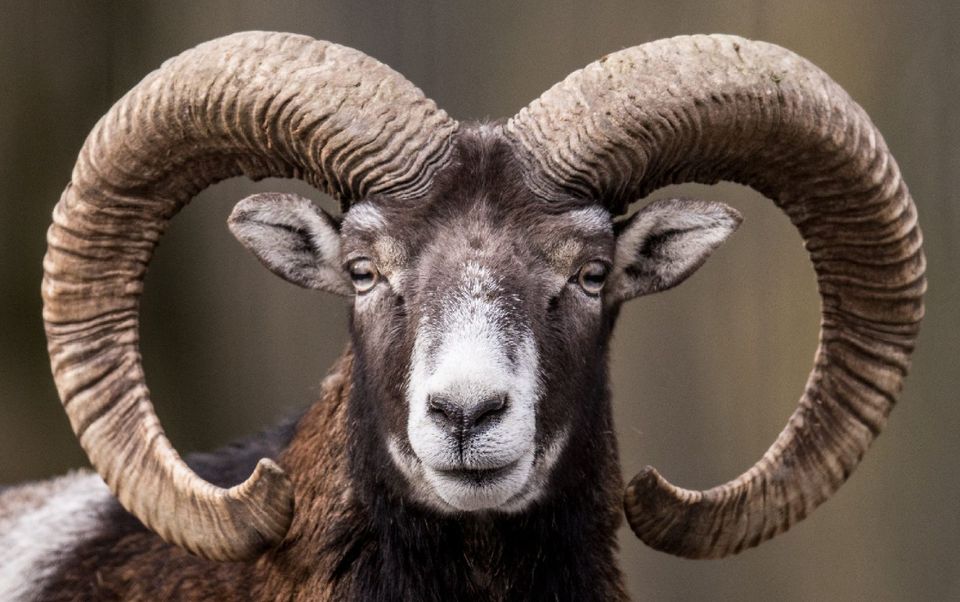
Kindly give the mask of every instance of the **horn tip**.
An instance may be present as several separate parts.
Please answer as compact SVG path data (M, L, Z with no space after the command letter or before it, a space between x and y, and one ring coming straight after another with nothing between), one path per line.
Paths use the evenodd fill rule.
M647 545L657 550L688 558L701 558L711 556L710 551L692 545L687 536L689 512L702 498L702 492L679 488L671 484L653 466L645 466L629 483L624 494L624 510L629 525L637 537Z
M277 528L270 531L279 532L281 539L290 524L293 512L293 485L281 466L269 458L261 458L256 466L250 478L241 485L242 493L262 509L263 513L271 518L269 522Z
M632 525L637 520L648 520L653 515L662 514L664 506L672 504L675 500L675 496L671 495L672 485L664 479L657 469L648 465L635 475L626 488L624 496L624 503L625 511Z

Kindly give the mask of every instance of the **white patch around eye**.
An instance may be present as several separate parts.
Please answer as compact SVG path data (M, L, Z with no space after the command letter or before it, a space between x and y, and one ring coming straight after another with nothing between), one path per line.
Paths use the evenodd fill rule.
M381 210L370 202L366 201L357 204L350 208L344 218L344 222L363 230L378 230L384 227L385 221Z
M112 495L99 475L85 470L47 481L18 486L0 495L0 601L36 600L46 581L58 570L63 555L95 534L100 524L100 513L111 501ZM22 507L13 503L20 499L26 500Z

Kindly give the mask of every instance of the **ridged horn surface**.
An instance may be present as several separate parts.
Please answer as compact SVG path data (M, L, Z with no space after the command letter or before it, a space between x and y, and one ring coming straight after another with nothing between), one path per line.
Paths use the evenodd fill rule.
M754 467L727 483L702 492L675 488L649 466L631 481L623 499L627 518L636 535L653 548L687 557L719 557L751 547L789 528L827 499L849 476L884 425L903 383L923 312L924 260L915 206L883 139L864 111L835 82L809 62L780 47L728 35L677 37L635 47L609 55L566 78L516 115L505 128L528 167L530 185L543 197L572 194L601 202L617 212L657 188L671 183L732 181L748 185L776 202L800 231L815 268L822 301L820 342L805 391L782 433Z
M95 127L82 148L70 182L55 209L49 233L42 289L48 346L57 387L74 431L94 466L126 509L166 540L204 557L220 560L248 559L284 538L294 509L291 485L281 468L270 459L263 459L247 481L229 489L218 488L202 480L186 466L163 433L146 388L138 345L138 307L144 275L152 254L169 221L197 192L218 181L232 176L301 178L347 203L376 192L401 200L423 194L450 153L450 137L458 125L402 76L358 51L297 35L247 31L205 43L165 63L116 103Z

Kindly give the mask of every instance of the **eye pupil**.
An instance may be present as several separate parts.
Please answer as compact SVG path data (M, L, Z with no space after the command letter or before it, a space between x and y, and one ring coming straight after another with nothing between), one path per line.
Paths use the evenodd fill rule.
M582 266L579 273L578 282L582 289L589 295L596 296L602 291L607 275L608 270L606 264L598 261L590 261Z
M356 290L361 293L365 292L373 288L377 281L378 277L378 273L372 261L365 259L360 259L351 263L349 267L349 274Z

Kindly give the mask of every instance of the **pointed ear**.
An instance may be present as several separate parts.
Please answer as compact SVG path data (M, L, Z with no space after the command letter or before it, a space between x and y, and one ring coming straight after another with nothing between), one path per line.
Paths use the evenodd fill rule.
M245 198L235 206L228 220L229 229L241 243L256 255L259 260L274 273L288 281L306 288L322 290L340 295L350 295L354 290L340 264L340 235L338 222L307 199L296 194L276 193L262 193Z
M742 217L736 210L722 203L677 199L654 201L616 226L616 243L614 263L610 277L608 298L620 301L668 289L680 283L698 269L712 253L741 223Z

